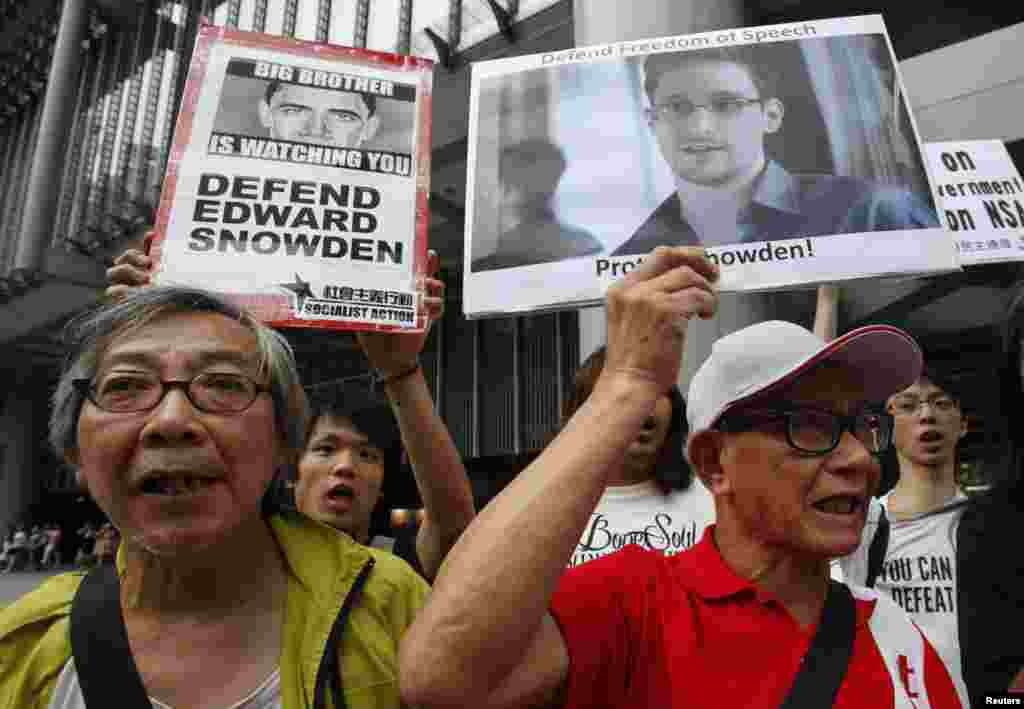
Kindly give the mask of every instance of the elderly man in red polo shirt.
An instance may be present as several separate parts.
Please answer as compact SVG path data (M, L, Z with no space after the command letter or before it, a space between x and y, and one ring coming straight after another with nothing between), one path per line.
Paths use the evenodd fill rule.
M567 562L605 486L605 478L678 374L688 317L714 314L716 270L698 249L661 247L608 293L608 360L590 398L544 453L481 512L449 554L428 601L402 642L400 667L403 699L413 707L731 707L947 708L961 706L946 669L922 634L893 602L870 591L829 581L829 560L858 546L869 497L880 481L876 455L890 442L891 418L870 405L915 382L921 367L921 351L906 333L884 325L861 328L827 343L799 326L780 322L761 323L722 338L693 380L688 403L690 461L715 499L717 521L694 548L670 557L634 546L563 573Z

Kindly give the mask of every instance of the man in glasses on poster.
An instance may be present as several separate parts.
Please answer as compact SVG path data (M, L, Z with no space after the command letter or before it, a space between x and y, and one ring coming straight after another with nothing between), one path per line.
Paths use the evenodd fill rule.
M766 155L765 138L781 129L785 111L752 47L723 47L649 55L644 62L644 89L650 104L645 114L662 155L674 175L676 189L613 255L646 254L659 245L718 245L839 234L939 226L935 214L922 199L902 187L877 185L854 177L792 173Z

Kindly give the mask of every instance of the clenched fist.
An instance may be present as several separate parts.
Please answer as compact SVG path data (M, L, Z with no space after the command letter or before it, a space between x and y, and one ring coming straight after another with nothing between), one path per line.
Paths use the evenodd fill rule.
M638 383L652 383L661 394L676 383L682 357L688 320L692 317L710 318L715 314L718 298L715 282L718 278L718 267L707 259L703 247L661 247L656 249L641 265L609 288L607 298L608 336L607 358L603 375L632 377Z

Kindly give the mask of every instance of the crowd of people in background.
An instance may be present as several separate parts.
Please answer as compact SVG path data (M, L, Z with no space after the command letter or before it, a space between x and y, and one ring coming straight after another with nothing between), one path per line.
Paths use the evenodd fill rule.
M148 286L149 257L129 251L112 271L111 298L70 326L72 354L55 396L50 440L111 521L78 529L75 562L90 573L53 580L0 614L0 704L48 696L49 706L80 706L94 672L74 637L45 641L50 628L117 608L146 692L174 706L257 695L268 706L309 706L300 687L316 687L314 706L414 706L780 706L983 706L988 695L1024 688L1024 559L1009 550L1024 487L1024 434L1014 423L1024 404L1021 300L1014 301L1004 327L999 407L1007 447L993 454L994 489L968 497L957 483L960 441L969 429L957 383L935 370L907 332L880 324L840 334L778 321L758 323L720 339L683 396L677 385L688 319L715 313L717 269L697 247L663 248L608 292L608 342L580 365L559 431L544 451L478 514L464 466L431 400L418 361L427 333L360 333L359 343L384 384L385 406L313 396L311 409L288 343L235 306L201 290ZM397 541L372 535L371 522L400 453L408 455L425 510L416 538ZM3 547L4 570L60 564L61 528L49 524L9 529ZM433 278L425 309L431 323L443 313L443 284ZM190 667L166 670L185 645L191 650ZM45 661L27 661L43 641L51 643ZM205 670L213 663L231 667L228 681Z
M57 521L31 525L10 525L0 543L0 574L21 571L51 571L64 568L66 559L72 558L76 568L89 568L94 564L113 559L119 542L119 535L116 528L108 521L98 526L89 521L77 530L73 546L66 544L63 526ZM66 557L65 553L69 545L74 552Z

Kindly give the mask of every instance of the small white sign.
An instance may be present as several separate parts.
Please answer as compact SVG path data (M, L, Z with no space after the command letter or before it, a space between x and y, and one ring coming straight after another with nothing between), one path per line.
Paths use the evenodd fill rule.
M963 264L1024 260L1024 183L1003 142L998 140L974 140L927 143L925 147L935 180L937 199L941 207L943 220Z

